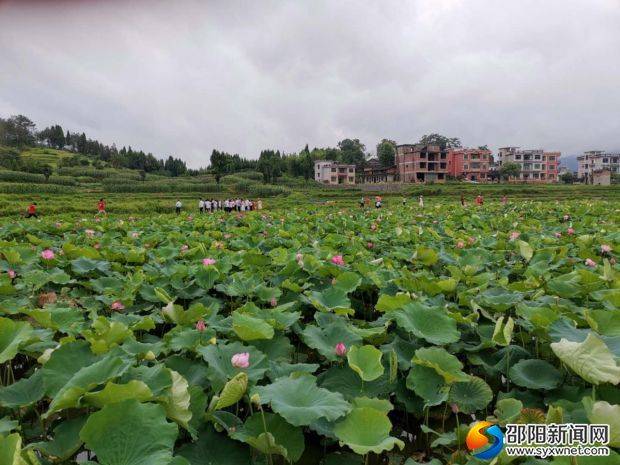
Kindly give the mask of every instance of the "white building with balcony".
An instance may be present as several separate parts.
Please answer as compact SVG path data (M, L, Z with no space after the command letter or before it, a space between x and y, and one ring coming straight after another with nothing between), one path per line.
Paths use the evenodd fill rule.
M514 180L525 182L558 182L558 176L559 164L561 152L546 152L541 149L523 150L518 147L504 147L499 149L496 163L498 170L503 165L507 163L513 163L520 166L520 175Z
M604 151L587 151L582 155L577 157L578 165L578 179L584 179L588 184L592 179L592 175L596 172L603 170L608 170L612 174L620 174L620 153L608 153Z
M317 160L315 162L314 177L317 182L330 185L351 185L355 184L355 164L342 164L337 162L326 160Z

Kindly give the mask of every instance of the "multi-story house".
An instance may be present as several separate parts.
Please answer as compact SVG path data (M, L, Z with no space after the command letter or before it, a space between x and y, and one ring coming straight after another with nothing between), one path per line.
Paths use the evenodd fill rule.
M337 162L326 160L317 160L315 163L315 180L323 184L336 185L342 184L347 185L355 184L355 164L342 164Z
M613 174L620 174L620 153L608 153L604 151L587 151L582 155L577 157L578 165L578 179L584 179L587 183L591 178L593 173L602 170L608 170Z
M493 157L490 150L477 148L457 148L449 150L448 159L448 171L449 175L455 178L464 178L471 181L485 182L489 180L489 172L493 164Z
M358 182L366 184L373 183L391 183L398 180L398 171L395 165L384 167L377 158L370 158L366 163L362 171L358 176Z
M397 145L396 162L399 178L403 182L444 182L448 175L448 150L437 145L409 144Z
M523 150L518 147L504 147L499 149L498 153L497 162L498 170L502 166L508 163L513 163L520 166L520 172L519 176L516 180L527 182L557 182L559 162L561 156L561 152L546 152L541 149Z

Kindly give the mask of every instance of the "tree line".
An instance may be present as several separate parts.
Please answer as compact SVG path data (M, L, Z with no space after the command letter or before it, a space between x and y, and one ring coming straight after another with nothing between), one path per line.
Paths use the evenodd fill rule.
M174 176L178 176L188 173L188 168L182 159L169 156L165 159L159 159L151 153L124 147L119 150L115 144L107 145L93 139L88 138L85 133L72 132L63 130L62 126L56 124L37 131L35 123L23 115L15 115L5 119L0 117L0 145L20 149L37 145L45 145L52 148L67 150L89 158L85 160L78 156L63 159L62 166L76 166L93 163L96 168L108 165L114 168L124 168L138 170L147 173L157 172ZM10 164L12 169L21 167L16 165L23 164L22 169L27 168L37 173L39 168L35 166L30 166L24 161L19 162L14 155L3 154L3 165Z

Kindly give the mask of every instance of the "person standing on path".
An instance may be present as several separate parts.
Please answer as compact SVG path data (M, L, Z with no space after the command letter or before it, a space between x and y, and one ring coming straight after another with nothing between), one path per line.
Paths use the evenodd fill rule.
M182 202L179 200L178 199L175 205L176 214L179 215L181 212L182 206Z
M424 207L424 200L423 195L420 195L419 198L419 206L422 210Z

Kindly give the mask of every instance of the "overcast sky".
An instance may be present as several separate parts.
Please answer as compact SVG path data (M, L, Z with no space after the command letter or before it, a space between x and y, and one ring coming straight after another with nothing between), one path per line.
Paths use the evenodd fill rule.
M431 132L460 137L465 146L489 145L493 149L508 145L559 150L570 155L589 149L620 150L620 0L368 0L212 1L168 0L0 1L0 115L26 114L41 127L54 123L108 143L133 146L160 156L175 154L194 167L207 165L213 147L255 159L263 147L297 152L304 146L333 146L342 138L359 138L373 154L377 142L384 137L408 144Z

